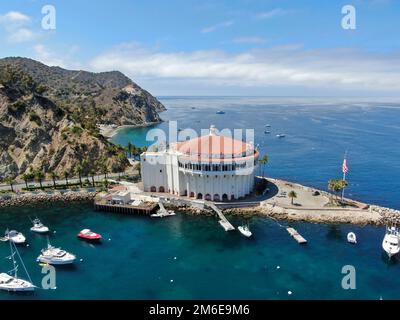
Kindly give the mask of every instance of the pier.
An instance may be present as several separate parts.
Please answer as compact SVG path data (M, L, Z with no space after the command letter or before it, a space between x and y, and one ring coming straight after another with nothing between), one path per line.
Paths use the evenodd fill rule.
M229 222L220 209L217 208L214 204L210 202L206 202L206 205L216 212L220 220L219 221L220 225L223 227L225 231L230 231L235 230L235 227Z
M291 236L300 244L306 244L307 242L307 240L303 237L293 228L288 228L286 229Z
M136 206L127 204L109 204L105 202L100 200L101 201L95 201L94 206L95 210L100 211L120 213L127 214L146 215L150 215L152 214L158 209L159 205L158 203L142 203Z

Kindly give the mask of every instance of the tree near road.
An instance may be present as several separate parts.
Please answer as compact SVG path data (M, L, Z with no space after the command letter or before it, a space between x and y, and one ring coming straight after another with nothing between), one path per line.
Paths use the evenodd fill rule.
M81 176L82 178L83 166L80 164L78 164L75 168L75 173L78 174L80 185L82 188L82 181Z
M262 177L264 177L264 171L265 167L269 160L269 159L268 155L264 155L261 159L258 160L262 167Z
M66 186L68 189L68 179L69 175L70 175L68 171L64 171L63 174L64 177L66 182Z
M291 204L294 205L294 199L297 198L297 194L296 192L292 190L293 191L290 191L288 195L291 199Z
M15 193L13 192L15 192L13 186L14 182L15 182L13 178L11 177L6 177L4 180L6 183L10 185L11 192Z
M37 170L35 173L35 177L38 181L40 185L40 188L43 189L42 183L43 177L44 179L44 174L42 170Z
M54 171L51 171L50 174L51 177L53 182L54 189L56 189L57 186L56 181L59 177Z

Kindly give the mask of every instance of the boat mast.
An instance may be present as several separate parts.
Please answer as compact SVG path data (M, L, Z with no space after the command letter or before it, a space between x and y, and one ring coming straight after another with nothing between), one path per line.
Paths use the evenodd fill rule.
M25 265L19 253L18 249L17 249L15 244L14 243L15 252L17 253L18 257L20 260L26 274L28 278L30 283L32 283L32 281Z
M17 273L18 265L17 265L14 257L15 253L13 250L12 244L13 246L13 241L10 239L9 239L11 255L10 258L11 256L13 264L13 268L10 272L14 271L14 277L17 278Z

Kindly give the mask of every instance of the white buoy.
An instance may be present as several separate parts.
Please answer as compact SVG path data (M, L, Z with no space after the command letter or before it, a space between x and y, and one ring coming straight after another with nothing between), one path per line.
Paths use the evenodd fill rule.
M288 295L292 295L292 291L288 291Z
M277 266L276 269L280 269L280 266Z
M27 244L26 247L29 247L31 245Z
M175 281L171 279L170 282L173 283Z
M56 231L53 231L54 234L56 234Z
M177 257L174 257L174 260L177 260Z
M83 259L81 257L80 262L83 262Z
M111 238L109 238L108 241L111 241Z

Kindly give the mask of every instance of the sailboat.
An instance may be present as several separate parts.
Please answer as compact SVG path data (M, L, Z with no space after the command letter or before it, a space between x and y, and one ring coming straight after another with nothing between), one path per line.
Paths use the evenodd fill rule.
M10 245L11 255L7 258L12 259L13 265L13 269L6 273L0 273L0 290L3 290L11 292L15 292L34 291L35 287L32 283L32 281L23 262L21 258L14 242L9 240ZM28 277L29 281L19 278L17 274L18 270L18 266L15 259L15 254L17 254Z
M400 252L399 233L399 229L393 226L391 227L387 227L385 236L382 243L382 247L387 254L389 258L389 259Z

